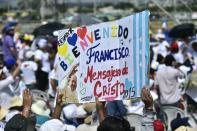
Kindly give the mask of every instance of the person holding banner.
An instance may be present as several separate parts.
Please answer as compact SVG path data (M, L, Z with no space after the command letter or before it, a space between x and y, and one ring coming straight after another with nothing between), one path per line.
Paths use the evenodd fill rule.
M155 114L153 110L153 99L150 93L150 89L149 91L146 87L143 87L141 93L141 100L144 102L145 106L141 124L141 131L164 131L165 126L164 125L160 120L155 120ZM127 131L131 131L131 129L132 129L127 120L120 116L108 116L104 115L106 114L104 109L104 105L100 102L96 101L97 106L97 110L98 114L101 119L100 120L100 124L97 129L97 131L109 131L107 130L114 131L118 131L122 130ZM117 124L114 124L115 123Z

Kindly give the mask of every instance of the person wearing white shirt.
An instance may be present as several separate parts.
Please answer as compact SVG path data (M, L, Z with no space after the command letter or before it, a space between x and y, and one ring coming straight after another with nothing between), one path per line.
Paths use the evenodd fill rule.
M40 48L35 51L35 57L34 55L35 60L38 64L38 69L36 73L36 76L38 85L38 89L43 90L41 91L45 91L47 89L48 85L48 77L49 73L51 70L51 66L49 60L49 55L47 51L46 53L47 42L48 41L44 39L40 39L38 42L38 47Z
M157 38L159 42L159 45L155 48L157 48L156 51L157 51L156 54L160 54L164 57L167 57L165 56L169 54L168 48L169 50L169 44L165 39L165 35L160 33L156 35Z
M165 63L166 67L160 70L158 70L157 74L155 79L157 87L159 90L159 95L160 103L163 105L168 105L175 106L179 107L181 103L180 102L182 96L181 94L181 90L179 88L179 84L178 79L179 77L183 77L185 75L182 72L172 66L172 64L175 60L173 56L171 55L167 55L165 59Z
M184 57L182 53L180 51L179 53L179 48L178 43L174 41L173 43L172 41L171 48L171 52L176 61L177 62L181 64L185 63L184 62Z
M157 57L157 61L159 64L157 68L157 70L161 70L165 68L164 60L165 58L160 54L158 54Z
M36 89L36 77L35 72L36 72L38 67L36 63L33 61L32 62L33 58L33 55L34 57L33 51L27 51L25 55L25 56L28 60L23 62L21 65L21 70L23 74L23 79L25 84L27 88L32 89Z

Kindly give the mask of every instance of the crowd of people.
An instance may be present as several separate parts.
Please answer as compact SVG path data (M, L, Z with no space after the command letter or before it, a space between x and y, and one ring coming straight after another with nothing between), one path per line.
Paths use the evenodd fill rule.
M164 106L173 106L183 111L191 105L190 111L196 112L196 105L197 99L196 94L197 88L187 88L190 86L197 86L195 82L197 78L197 39L190 36L184 38L174 39L168 37L168 30L166 26L162 26L156 35L150 34L150 60L149 81L149 85L142 88L141 97L136 99L105 102L100 102L96 99L96 103L78 104L74 102L71 104L64 102L68 95L72 98L72 92L77 88L77 79L75 75L78 65L74 66L65 79L59 84L56 72L58 58L57 55L57 38L54 36L42 36L34 38L32 34L27 34L21 35L15 31L15 26L10 25L3 28L0 40L3 54L0 64L0 131L57 131L84 131L88 130L93 131L140 131L164 131L170 129L174 131L193 131L197 130L190 126L188 119L178 114L174 118L169 124L166 119L166 115L162 108ZM136 127L137 122L134 117L139 116L139 123ZM184 101L189 101L186 106ZM68 86L70 90L64 90Z

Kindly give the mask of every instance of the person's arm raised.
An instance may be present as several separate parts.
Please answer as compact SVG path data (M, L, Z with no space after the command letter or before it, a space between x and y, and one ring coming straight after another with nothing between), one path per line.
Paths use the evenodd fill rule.
M62 109L63 104L62 100L63 94L60 94L59 91L57 92L56 105L54 111L52 115L52 118L55 119L60 119L60 117Z
M17 66L15 70L14 70L12 74L14 80L16 77L17 76L18 76L20 72L20 68L21 62L20 60L17 60Z
M23 92L23 108L22 115L27 118L29 117L31 109L32 101L32 97L30 93L29 89L25 89Z
M145 87L142 88L141 98L145 105L145 111L153 111L153 99L150 93L150 90Z
M74 65L73 65L69 73L68 74L68 78L72 78L70 77L75 74L77 72L77 68L79 65L79 63L78 63Z

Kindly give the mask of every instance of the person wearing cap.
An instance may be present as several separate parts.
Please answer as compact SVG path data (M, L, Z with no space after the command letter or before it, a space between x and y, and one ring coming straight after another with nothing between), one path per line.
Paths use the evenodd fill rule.
M7 66L7 61L10 60L16 61L17 59L17 53L15 45L13 38L14 34L14 26L7 26L9 27L5 27L4 32L5 30L4 34L5 33L2 40L3 44L3 52L5 65Z
M159 45L155 48L157 48L157 52L155 52L155 54L159 54L160 53L163 57L167 57L165 56L168 55L169 51L169 44L165 39L165 35L160 32L156 35L157 40L158 38Z
M38 89L44 91L48 88L48 77L49 73L51 70L51 66L49 60L49 53L47 51L47 43L48 43L46 39L40 39L37 44L38 45L38 49L35 52L34 58L38 65L38 69L36 73L36 77L38 86Z
M26 57L27 61L22 62L21 66L20 70L21 69L23 75L23 79L25 84L27 88L32 89L37 89L36 82L37 84L36 79L36 77L35 72L36 72L38 67L36 63L33 61L34 53L34 52L30 50L25 53L25 59Z
M175 59L178 63L183 64L184 62L184 58L183 54L179 52L179 47L177 42L175 41L173 41L171 45L171 53Z

